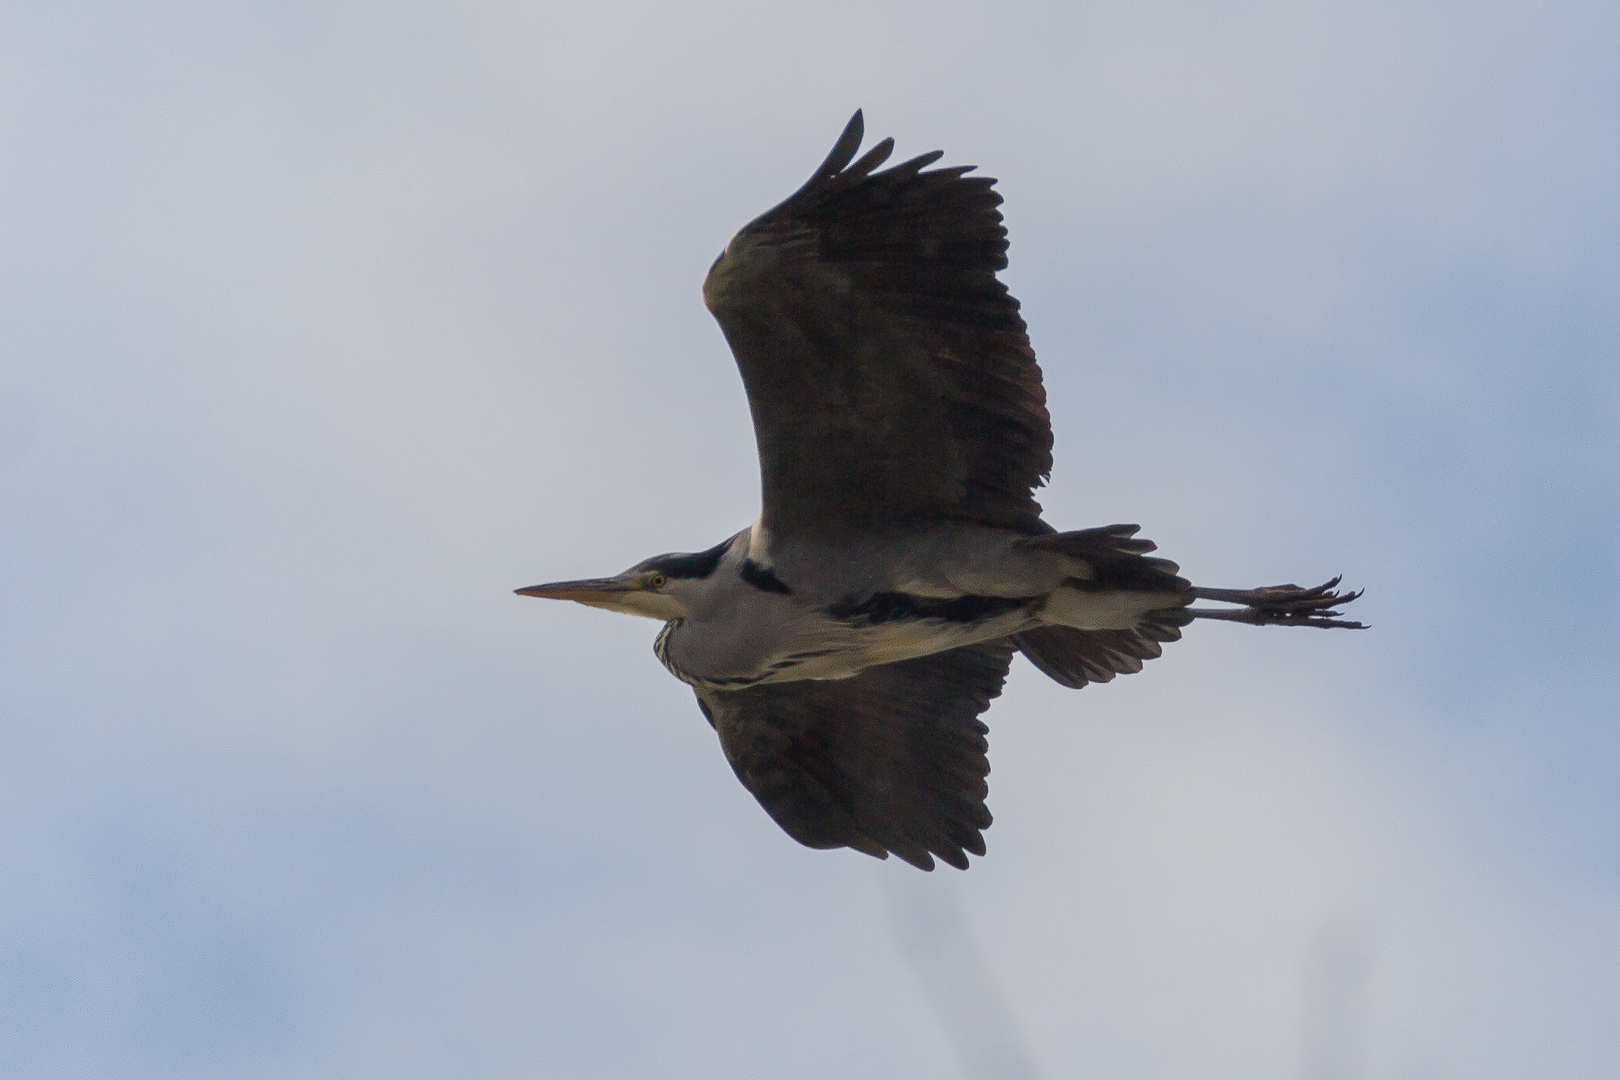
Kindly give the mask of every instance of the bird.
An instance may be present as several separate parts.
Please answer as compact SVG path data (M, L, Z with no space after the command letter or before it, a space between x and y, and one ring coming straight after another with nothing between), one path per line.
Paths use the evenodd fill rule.
M884 169L895 142L886 137L857 159L865 128L858 110L807 183L733 235L707 273L701 293L736 358L752 416L761 476L761 513L751 525L703 552L656 555L612 577L549 583L515 590L519 595L567 601L663 621L653 651L670 673L690 686L735 775L787 835L810 848L847 848L931 870L936 858L961 870L986 851L989 729L980 717L999 694L1018 652L1056 682L1074 689L1138 671L1193 620L1364 629L1338 609L1362 593L1338 591L1340 577L1314 587L1197 588L1131 524L1062 532L1045 522L1033 492L1051 476L1053 439L1042 377L1018 303L997 274L1007 266L1008 239L993 178L969 175L974 166L932 167L944 154L936 150Z

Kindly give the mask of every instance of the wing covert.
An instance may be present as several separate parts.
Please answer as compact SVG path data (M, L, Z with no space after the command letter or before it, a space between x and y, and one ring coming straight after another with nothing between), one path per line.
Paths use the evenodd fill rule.
M925 870L933 869L933 855L963 870L968 864L966 853L985 854L982 832L992 821L984 801L988 792L987 727L977 718L1002 689L1013 649L1007 642L978 645L876 667L848 679L773 683L730 692L697 689L697 696L736 775L784 831L804 845L816 848L850 847L882 859L890 852Z
M938 151L877 172L894 145L887 139L851 166L863 129L858 111L825 163L797 193L740 230L704 281L704 296L733 350L747 390L761 462L763 523L775 537L875 528L905 519L958 519L1031 532L1042 531L1032 491L1050 473L1052 440L1041 377L1017 303L995 274L1006 266L1007 240L992 179L966 176L971 166L924 170L941 156Z

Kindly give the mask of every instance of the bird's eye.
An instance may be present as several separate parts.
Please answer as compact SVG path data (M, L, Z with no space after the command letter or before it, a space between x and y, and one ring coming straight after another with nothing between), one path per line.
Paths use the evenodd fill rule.
M662 573L655 572L648 577L647 582L648 586L654 589L661 589L667 582L666 576Z

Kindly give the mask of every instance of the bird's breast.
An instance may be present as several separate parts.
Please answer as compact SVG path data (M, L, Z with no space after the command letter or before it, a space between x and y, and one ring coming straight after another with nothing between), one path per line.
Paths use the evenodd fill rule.
M720 617L681 620L667 624L655 643L655 653L672 674L691 685L715 689L737 689L760 683L809 678L844 678L862 669L851 653L854 642L848 630L816 614L787 594L755 589L749 602Z

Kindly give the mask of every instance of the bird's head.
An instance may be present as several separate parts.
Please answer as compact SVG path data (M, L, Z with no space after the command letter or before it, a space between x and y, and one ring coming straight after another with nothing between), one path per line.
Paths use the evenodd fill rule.
M689 618L731 540L708 551L694 554L665 554L648 559L613 577L559 582L517 589L517 595L568 600L595 607L667 621Z

